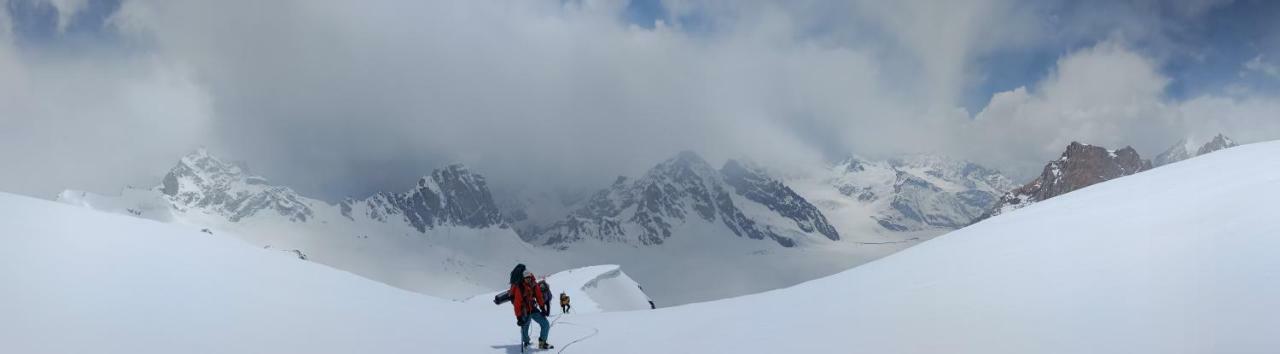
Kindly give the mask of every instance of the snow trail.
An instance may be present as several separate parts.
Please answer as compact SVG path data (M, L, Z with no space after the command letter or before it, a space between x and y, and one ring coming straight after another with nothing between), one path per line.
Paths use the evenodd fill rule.
M599 334L599 329L595 327L588 326L575 323L571 322L563 322L563 324L584 328L592 330L592 333L583 337L571 341L564 344L557 353L563 353L567 349L573 344L584 341L593 337ZM557 317L557 322L559 319ZM552 326L553 328L556 326Z

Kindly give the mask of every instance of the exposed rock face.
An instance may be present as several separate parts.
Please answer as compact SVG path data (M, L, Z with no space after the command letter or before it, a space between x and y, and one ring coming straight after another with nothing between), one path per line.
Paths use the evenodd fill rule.
M1185 160L1195 156L1191 154L1189 143L1186 139L1182 139L1172 146L1163 152L1159 154L1152 160L1153 166L1157 167L1184 160Z
M1237 146L1233 140L1219 133L1215 137L1198 148L1194 148L1186 139L1181 140L1162 153L1156 156L1153 162L1153 166L1161 166L1224 149Z
M314 215L310 201L300 196L288 187L270 186L265 178L249 174L242 166L221 161L211 156L202 148L183 158L163 179L159 190L177 207L183 209L201 209L225 216L229 220L235 222L258 214L263 211L273 211L296 222L306 221Z
M1221 134L1218 134L1211 140L1197 150L1196 156L1199 156L1220 150L1237 146L1235 142Z
M347 200L340 204L344 216L351 218L354 204L363 204L366 216L375 220L386 221L389 216L400 215L415 228L421 232L443 225L468 227L472 228L505 227L503 218L494 201L483 176L470 171L464 166L455 164L442 169L435 170L431 175L422 177L413 189L400 194L380 193L362 201Z
M761 170L747 167L735 160L730 160L722 167L721 172L726 182L733 187L736 193L765 206L784 217L795 221L798 227L805 232L817 232L832 240L839 240L839 234L828 222L826 218L817 208L780 181L771 178Z
M675 227L693 222L720 223L736 236L759 240L770 239L785 247L796 246L796 238L809 233L817 233L835 241L839 236L817 209L781 183L756 170L747 168L737 162L729 161L723 173L714 169L700 157L690 151L682 153L652 168L642 177L633 181L621 176L608 188L597 192L566 218L552 225L534 238L534 242L564 248L579 240L592 239L607 242L632 243L642 245L657 245L672 237ZM761 220L765 218L742 209L745 203L756 203L794 225L783 225Z
M883 228L893 231L912 231L930 229L951 229L963 227L992 207L999 196L1013 188L1013 183L999 172L970 162L929 155L913 155L880 161L851 156L834 167L836 178L831 181L840 193L879 211L871 217Z
M1074 191L1104 181L1130 175L1153 168L1150 161L1142 159L1131 146L1118 150L1109 150L1102 147L1072 142L1059 159L1048 163L1040 176L1031 182L1004 195L988 213L979 219L980 220Z

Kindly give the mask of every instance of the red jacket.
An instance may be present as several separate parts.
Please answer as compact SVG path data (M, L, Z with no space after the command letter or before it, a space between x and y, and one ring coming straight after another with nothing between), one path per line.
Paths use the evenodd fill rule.
M516 317L520 318L531 313L547 306L547 300L543 295L538 284L528 278L524 278L519 283L512 285L509 291L512 297L512 301ZM531 299L534 303L529 303Z

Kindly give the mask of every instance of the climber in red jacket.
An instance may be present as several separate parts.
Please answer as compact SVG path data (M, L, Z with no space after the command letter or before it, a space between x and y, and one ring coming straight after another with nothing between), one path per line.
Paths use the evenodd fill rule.
M538 345L538 349L550 349L554 347L546 342L550 327L546 317L550 314L548 301L541 286L532 273L524 269L523 264L519 264L512 272L510 282L510 289L508 290L517 320L517 324L521 327L522 345L526 347L530 345L528 330L530 320L538 323L541 328Z

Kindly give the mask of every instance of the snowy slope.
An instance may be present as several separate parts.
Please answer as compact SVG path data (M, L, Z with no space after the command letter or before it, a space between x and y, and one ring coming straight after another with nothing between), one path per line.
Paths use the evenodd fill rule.
M280 252L258 249L231 238L217 237L179 226L109 214L0 193L0 213L9 216L0 221L4 246L0 250L0 279L7 287L0 295L0 353L203 353L306 352L327 353L375 351L388 352L421 352L424 347L447 352L464 352L474 349L473 344L447 340L443 335L423 335L454 330L483 334L498 327L441 320L450 317L475 316L456 304L404 291L295 258Z
M1273 216L1280 195L1280 142L1238 147L1147 172L1108 181L998 216L866 265L786 289L717 301L654 310L571 315L556 318L550 339L562 353L1272 353L1280 344L1280 260L1273 253L1280 245L1280 221ZM444 301L395 289L294 258L170 225L86 210L0 193L0 234L6 247L0 248L0 281L8 286L0 295L0 352L31 353L264 352L513 353L518 338L509 307Z

